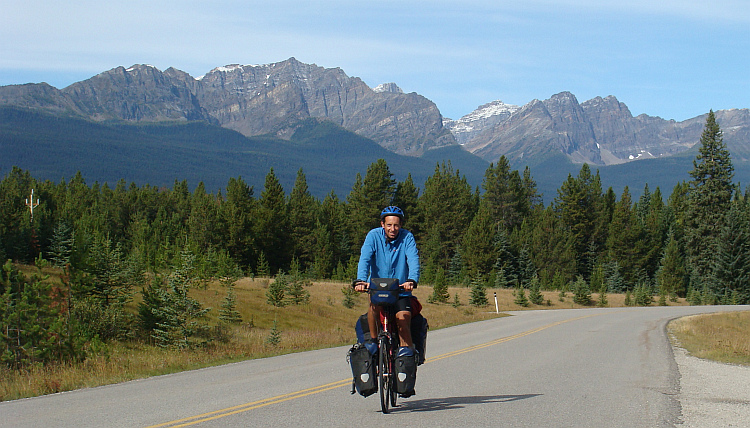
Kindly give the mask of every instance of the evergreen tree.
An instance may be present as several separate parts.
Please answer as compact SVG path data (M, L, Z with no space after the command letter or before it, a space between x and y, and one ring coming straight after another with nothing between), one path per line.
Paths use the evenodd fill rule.
M414 183L410 172L405 180L397 184L394 194L392 204L401 208L405 212L404 224L416 237L420 232L418 228L420 222L419 217L419 212L417 207L419 196L419 190Z
M685 247L690 263L696 270L698 275L705 277L711 275L712 260L717 251L718 240L724 223L724 215L728 211L733 189L732 181L734 168L731 161L730 154L723 141L722 132L716 120L714 113L710 110L700 141L699 153L693 163L693 169L690 173L691 177L688 204L685 216Z
M514 302L516 304L520 306L525 307L529 306L529 301L526 296L525 290L526 289L520 286L517 286L514 291L513 293L515 297Z
M286 305L285 294L289 284L288 280L285 274L281 270L274 280L268 287L266 293L267 303L275 307L282 307Z
M310 293L304 288L312 285L312 283L302 275L299 269L299 263L293 258L290 271L286 293L287 300L293 305L297 305L309 303Z
M288 265L291 259L291 241L289 231L290 230L284 191L272 168L266 176L264 189L259 200L259 206L255 223L255 231L256 243L259 251L263 252L269 265L271 274Z
M61 302L53 300L51 289L46 277L41 271L43 264L37 264L38 272L28 278L11 264L8 260L0 269L0 363L15 370L38 364L43 364L81 356L82 352L80 345L75 343L75 339L69 336L67 318L60 312Z
M428 302L433 303L445 303L449 300L450 296L444 270L439 266L433 281L433 291L429 298L428 297Z
M379 225L379 216L383 208L392 204L396 187L396 182L384 159L380 159L369 166L363 181L357 174L357 180L347 199L347 209L349 221L350 236L353 240L352 245L356 247L361 244L368 232Z
M471 188L465 177L460 176L458 171L454 172L449 162L437 166L434 174L426 180L424 190L418 202L419 217L420 223L418 229L422 236L415 236L420 244L421 259L425 260L427 264L433 263L447 269L451 259L456 254L464 232L468 227L477 209L476 200Z
M470 297L470 304L474 306L486 306L488 302L486 291L483 281L480 275L475 275L472 280L470 287L471 288Z
M181 349L190 348L206 343L209 339L207 335L210 329L204 320L211 308L205 308L196 300L189 296L189 291L193 285L197 283L198 279L195 275L195 255L187 251L182 251L180 265L167 277L167 288L154 288L155 296L149 300L156 305L149 308L157 324L150 334L160 347L169 347Z
M542 305L544 301L543 296L541 292L541 283L537 275L534 275L530 282L529 289L529 294L528 298L530 302L535 305Z
M230 284L227 288L227 294L222 303L219 313L219 319L224 322L231 324L238 324L242 322L242 316L236 308L237 300L234 285Z
M672 229L670 229L668 236L666 245L660 262L660 266L656 276L657 282L661 290L666 294L670 295L674 294L683 297L686 295L685 279L687 275L681 251L680 251L678 242Z
M453 256L450 261L450 264L448 270L448 276L450 281L454 284L463 284L465 279L465 274L464 265L461 254L460 249Z
M608 305L607 292L607 288L606 284L602 283L599 289L599 297L597 301L597 306L602 307L607 307Z
M49 249L48 250L50 260L54 266L61 268L70 263L71 258L74 247L74 238L72 226L67 222L63 221L58 223L53 230L53 234Z
M578 276L578 277L573 285L573 292L574 294L573 299L574 303L586 306L591 304L591 292L588 284L582 276Z
M636 252L636 244L640 234L640 230L635 213L631 210L631 200L628 187L626 185L620 200L615 206L615 210L609 228L608 238L606 244L609 260L615 260L619 263L622 274L627 282L633 282L635 278L635 271L639 266L639 256Z
M485 191L481 200L486 204L496 226L511 230L519 226L524 218L530 213L537 197L535 184L531 178L527 168L528 175L522 179L517 170L511 171L510 164L505 156L501 156L496 165L491 164L486 171L482 185Z
M345 285L341 290L344 297L342 302L343 306L349 309L353 308L356 304L355 297L357 293L351 286Z
M717 250L713 267L713 283L720 288L712 290L717 294L722 292L735 293L741 304L750 303L750 234L747 208L744 203L734 202L726 215L725 224L720 233L717 245Z
M227 194L226 199L221 206L221 211L226 227L224 245L231 256L244 268L251 267L256 257L253 230L253 219L255 218L256 202L253 196L253 189L241 178L230 178L226 190Z
M265 257L265 252L260 252L257 263L256 269L256 273L258 277L270 277L270 268L268 262Z
M469 275L473 276L478 274L483 275L489 273L497 259L494 246L494 235L495 223L492 218L489 209L486 204L482 203L477 214L474 217L464 235L461 246L461 258L466 264Z
M273 346L278 346L281 341L281 331L279 330L277 320L274 320L272 329L270 331L269 335L266 340L266 344Z
M309 266L314 261L314 241L315 235L313 234L318 216L318 204L314 197L310 194L305 175L300 167L293 189L290 194L287 207L290 226L290 236L293 246L293 255L303 266Z
M604 265L604 273L605 283L609 292L614 293L621 293L627 290L627 286L623 277L621 271L618 261L612 261Z
M568 178L558 190L558 194L553 203L554 210L558 215L563 225L572 235L574 253L576 257L578 273L584 274L586 264L582 261L590 242L603 242L604 236L602 225L604 219L603 212L603 202L599 172L593 175L588 165L584 163L576 179L569 174Z

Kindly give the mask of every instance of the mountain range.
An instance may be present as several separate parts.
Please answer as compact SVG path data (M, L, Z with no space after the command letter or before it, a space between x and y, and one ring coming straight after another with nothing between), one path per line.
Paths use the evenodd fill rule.
M443 117L434 102L416 93L405 93L393 82L371 88L357 77L349 77L339 68L325 68L291 59L277 63L262 65L233 65L218 67L197 78L172 67L162 72L149 64L115 68L59 90L44 83L0 86L0 106L3 110L0 137L4 161L0 161L0 171L14 164L33 171L27 148L44 141L44 150L34 152L37 159L49 152L66 153L95 142L83 139L79 127L86 128L90 135L108 135L113 148L126 143L134 152L160 149L161 162L170 162L170 151L186 147L167 135L186 137L175 125L200 123L200 153L227 150L211 144L212 139L227 139L226 130L239 134L231 152L236 159L238 153L256 153L246 157L234 176L249 170L281 169L288 176L301 167L308 169L312 163L322 176L307 177L320 189L335 189L341 180L331 172L321 173L326 167L334 170L346 143L329 153L318 151L315 158L300 159L294 166L294 142L311 141L297 132L335 135L336 141L355 141L349 149L361 150L363 139L377 143L395 164L403 165L402 179L411 168L419 169L416 175L425 179L436 162L448 160L477 186L487 165L505 155L516 169L528 165L548 200L568 173L577 171L584 162L601 169L602 175L612 177L616 189L627 184L636 189L646 183L663 186L667 195L677 181L685 178L705 121L705 115L679 122L646 115L633 116L626 105L613 96L599 97L580 103L570 92L562 92L544 100L533 100L521 107L493 101L454 121ZM744 179L745 164L750 158L750 110L744 109L715 111L740 177ZM120 177L97 176L96 180L116 181L120 179L143 181L137 163ZM54 159L49 159L46 178L57 179L70 173L61 164L56 172ZM666 176L653 176L643 162L650 161L670 166ZM362 172L372 159L354 156L346 165ZM69 133L50 140L50 134L64 122ZM199 171L192 175L205 182L210 171ZM109 135L115 129L127 136L127 141ZM79 170L92 165L70 160ZM685 168L677 179L670 168ZM229 172L216 157L216 168ZM279 160L277 166L267 164L271 158ZM122 166L131 161L123 157L119 161ZM170 173L177 174L181 167L174 166ZM35 120L35 128L23 124Z

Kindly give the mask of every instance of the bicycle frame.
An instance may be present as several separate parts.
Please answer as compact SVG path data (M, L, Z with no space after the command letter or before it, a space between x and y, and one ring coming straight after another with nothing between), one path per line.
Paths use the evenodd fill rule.
M398 347L399 339L396 328L391 331L391 325L394 315L392 307L381 306L381 311L384 311L382 324L378 337L378 372L381 407L384 414L389 413L389 407L395 407L397 398L394 372L395 362L395 357Z

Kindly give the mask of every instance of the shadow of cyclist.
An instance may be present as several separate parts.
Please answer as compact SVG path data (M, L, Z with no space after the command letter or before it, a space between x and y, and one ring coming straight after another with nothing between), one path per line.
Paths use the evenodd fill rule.
M543 394L523 394L521 395L510 395L478 396L453 397L410 400L400 403L398 407L392 409L392 412L420 412L459 409L464 408L470 405L480 404L509 402L533 398Z

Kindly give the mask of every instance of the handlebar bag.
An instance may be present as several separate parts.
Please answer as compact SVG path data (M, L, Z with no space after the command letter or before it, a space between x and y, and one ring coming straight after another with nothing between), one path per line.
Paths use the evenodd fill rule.
M376 305L390 305L395 304L398 299L400 291L399 286L399 280L394 278L371 278L369 288L371 296L371 302Z

